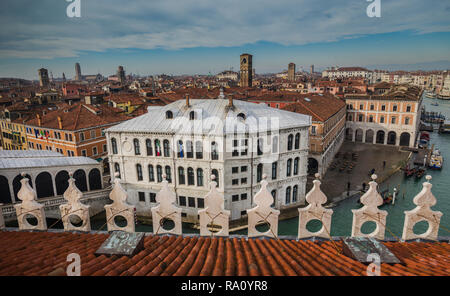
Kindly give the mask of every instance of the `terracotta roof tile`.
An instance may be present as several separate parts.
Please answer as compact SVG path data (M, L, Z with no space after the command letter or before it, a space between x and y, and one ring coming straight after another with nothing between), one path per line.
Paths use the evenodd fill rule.
M366 275L367 266L342 254L342 241L336 241L302 241L283 239L233 238L219 238L188 236L163 236L147 235L144 240L144 249L132 257L96 255L94 253L109 235L102 233L93 233L87 234L64 232L34 232L0 231L0 275L47 275L61 269L65 271L68 265L67 254L78 253L81 259L81 275L105 275L109 276L128 275L192 275L196 276L221 275L248 275L252 276L267 275L330 275L347 276ZM448 242L383 242L402 262L402 264L381 264L381 274L386 276L435 275L450 275L450 248Z

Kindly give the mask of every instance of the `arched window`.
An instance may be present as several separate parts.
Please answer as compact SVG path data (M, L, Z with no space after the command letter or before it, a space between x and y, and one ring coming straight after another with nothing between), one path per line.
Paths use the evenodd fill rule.
M164 140L163 142L164 152L164 157L170 157L170 151L169 142L168 140Z
M88 175L89 182L89 186L90 190L97 190L102 189L102 185L101 176L100 170L99 170L95 168L91 170Z
M216 169L212 169L212 175L216 176L215 177L215 180L213 180L217 183L217 187L219 187L219 174L217 170Z
M300 149L300 133L297 133L295 136L295 149Z
M195 145L196 155L196 159L202 159L203 157L203 145L202 141L196 141Z
M294 159L294 164L293 175L297 175L298 173L299 158L298 157Z
M153 165L148 165L149 177L149 182L154 182L155 180L154 174L154 170Z
M263 164L261 162L259 165L258 163L257 170L257 182L260 182L262 179L263 168Z
M237 116L238 119L245 120L246 118L245 114L243 113L239 113Z
M200 168L198 168L197 171L197 186L203 186L203 170Z
M288 151L292 150L293 140L293 136L291 133L288 137L287 149Z
M275 180L277 177L277 162L273 162L272 165L272 180Z
M286 191L285 204L289 204L291 201L291 188L290 186L286 188Z
M168 110L170 111L166 111L166 119L172 119L173 118L173 114L172 111Z
M262 155L263 153L263 139L261 138L260 137L257 141L257 155Z
M155 155L157 156L161 156L161 146L160 141L159 139L155 139Z
M278 153L278 136L274 136L272 140L272 153Z
M63 170L63 171L58 172L55 178L56 192L57 195L61 195L64 194L64 193L68 187L68 183L69 175L67 171Z
M218 160L219 158L218 150L218 146L216 142L212 142L211 145L211 159L214 160Z
M178 175L179 183L180 185L184 185L185 183L185 175L184 168L182 167L178 167Z
M184 156L184 151L183 142L184 141L180 140L178 142L177 152L178 151L177 153L179 158L183 158Z
M120 177L120 165L118 163L114 163L114 168L115 172L119 174L119 179Z
M161 182L163 181L162 174L162 168L159 164L157 167L157 182Z
M135 155L140 155L140 146L139 141L138 139L134 139L133 142L134 143L134 147Z
M195 112L193 111L192 110L189 114L189 118L190 120L194 120L195 118Z
M292 200L294 203L297 202L298 196L298 186L296 185L292 187L294 188L293 189Z
M115 138L111 138L112 153L115 154L119 153L118 152L117 147L117 143Z
M291 176L292 160L293 159L288 159L287 162L286 172L286 176L289 176L287 177Z
M165 169L166 176L166 180L170 183L171 183L171 168L170 166L166 166Z
M152 143L150 139L146 139L146 148L147 156L151 156L153 154Z
M143 179L142 170L142 166L139 164L136 165L137 175L137 179L138 181L142 181Z
M36 180L36 190L37 198L43 198L47 197L54 196L53 184L53 180L51 174L47 172L42 172L37 175Z
M188 185L195 185L195 179L194 172L193 168L189 167L187 171L188 177Z
M192 141L188 140L187 142L186 140L186 157L189 158L193 158L193 146Z

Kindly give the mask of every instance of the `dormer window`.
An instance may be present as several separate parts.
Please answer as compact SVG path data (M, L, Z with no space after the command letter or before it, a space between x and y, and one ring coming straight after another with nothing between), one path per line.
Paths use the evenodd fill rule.
M190 120L194 120L195 118L195 112L193 111L192 110L189 114L189 118Z
M172 119L173 118L173 114L172 111L166 111L166 119Z
M245 114L244 113L240 113L236 116L240 119L245 120L246 118Z

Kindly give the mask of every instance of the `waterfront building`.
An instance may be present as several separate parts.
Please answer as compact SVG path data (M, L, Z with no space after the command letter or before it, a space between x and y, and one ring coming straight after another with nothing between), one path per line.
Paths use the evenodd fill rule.
M240 57L240 86L243 87L252 87L253 74L252 55L244 53Z
M38 113L32 118L25 122L28 144L29 149L54 151L69 156L81 156L90 157L99 161L103 160L107 154L106 138L104 134L104 130L129 118L122 113L122 110L104 105L89 105L82 103L67 105L55 110L44 113Z
M177 196L177 203L183 210L183 221L197 222L197 210L204 207L204 197L207 191L211 175L215 175L219 190L225 194L225 208L231 211L231 220L242 218L253 204L252 197L260 186L259 182L264 174L268 176L269 188L275 200L274 207L278 209L304 204L309 141L308 130L311 124L311 116L270 108L265 104L256 104L228 98L222 93L215 99L193 99L179 100L162 107L149 107L148 113L110 128L106 130L110 167L121 175L122 183L129 195L128 202L135 205L139 214L149 215L148 208L156 204L155 195L161 188L164 173Z
M346 94L345 99L347 107L346 139L355 142L414 147L419 133L420 118L422 103L422 90L417 86L395 85L382 94Z
M309 137L308 174L312 175L318 172L322 176L325 174L328 168L333 161L336 154L339 150L345 138L346 110L346 105L344 101L332 95L308 95L308 96L298 100L294 103L285 106L283 110L309 115L312 117L312 123L309 132Z
M365 68L361 67L341 67L337 69L326 70L322 72L322 77L327 78L331 80L346 78L352 78L356 77L368 79L371 79L371 71Z

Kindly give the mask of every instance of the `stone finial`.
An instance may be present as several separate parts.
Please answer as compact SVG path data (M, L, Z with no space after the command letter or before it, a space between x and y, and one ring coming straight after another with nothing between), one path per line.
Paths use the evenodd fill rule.
M176 202L176 194L169 189L167 180L164 174L162 184L162 188L156 195L156 202L160 204L156 206L151 209L152 215L153 226L153 230L154 234L162 234L166 233L182 235L181 209L173 204ZM171 229L164 229L163 225L166 220L172 220L175 226Z
M205 236L229 236L229 221L230 211L224 209L224 199L223 195L217 191L217 182L215 182L215 176L211 175L210 189L209 193L205 197L205 209L199 210L200 222L200 235ZM214 232L209 229L207 225L211 225L211 229L215 226L220 226L221 228L218 232Z
M81 199L83 194L77 187L72 173L70 173L68 181L68 187L64 193L64 197L69 203L60 205L61 217L64 227L64 231L84 231L88 232L91 230L89 210L90 207L81 203ZM83 223L79 226L77 226L72 223L75 221L80 221Z
M365 206L359 209L353 209L352 237L370 237L378 239L383 241L385 234L385 230L387 211L381 210L377 208L383 204L383 199L377 190L378 185L375 181L377 178L376 174L371 176L373 181L369 182L369 189L360 199L361 203ZM363 224L372 220L376 225L376 229L372 233L368 234L362 233L361 228Z
M29 179L25 177L25 173L21 173L24 178L21 179L21 187L18 193L18 197L22 202L18 204L14 205L16 210L17 218L20 230L47 230L47 225L45 216L44 205L37 202L37 196L35 190L31 187L29 183ZM35 225L30 224L26 217L32 216L37 220L37 224Z
M248 218L248 237L265 236L273 237L277 237L278 229L278 218L280 211L276 210L271 207L274 201L273 197L267 189L268 182L266 180L267 176L263 174L263 179L261 182L261 188L254 197L254 201L256 205L254 208L247 210ZM265 232L259 232L256 228L257 224L262 221L269 224L270 224L270 229Z
M110 193L109 198L114 202L111 204L105 205L107 224L108 231L115 231L117 230L129 232L135 232L135 207L127 203L127 199L128 195L121 185L119 176L114 179L114 183L112 191ZM126 221L126 226L119 226L114 219L116 217L123 217Z
M414 197L413 201L416 206L413 210L405 211L405 220L403 230L402 238L404 241L418 238L432 240L437 240L440 222L440 220L443 214L439 211L432 211L430 208L436 204L436 199L431 191L432 185L429 181L431 180L431 176L427 175L426 178L427 181L423 183L423 187L420 193ZM427 231L419 235L414 233L413 228L415 224L422 221L427 221L429 225Z
M329 209L325 209L322 205L327 202L327 197L322 191L320 187L321 183L318 179L319 179L320 175L316 173L316 180L313 181L313 187L310 192L306 195L306 200L309 204L307 207L298 209L299 217L298 238L305 238L314 236L328 238L330 237L331 225L331 218L334 210ZM322 224L322 228L316 232L312 232L308 231L306 227L307 223L312 220L319 220Z

